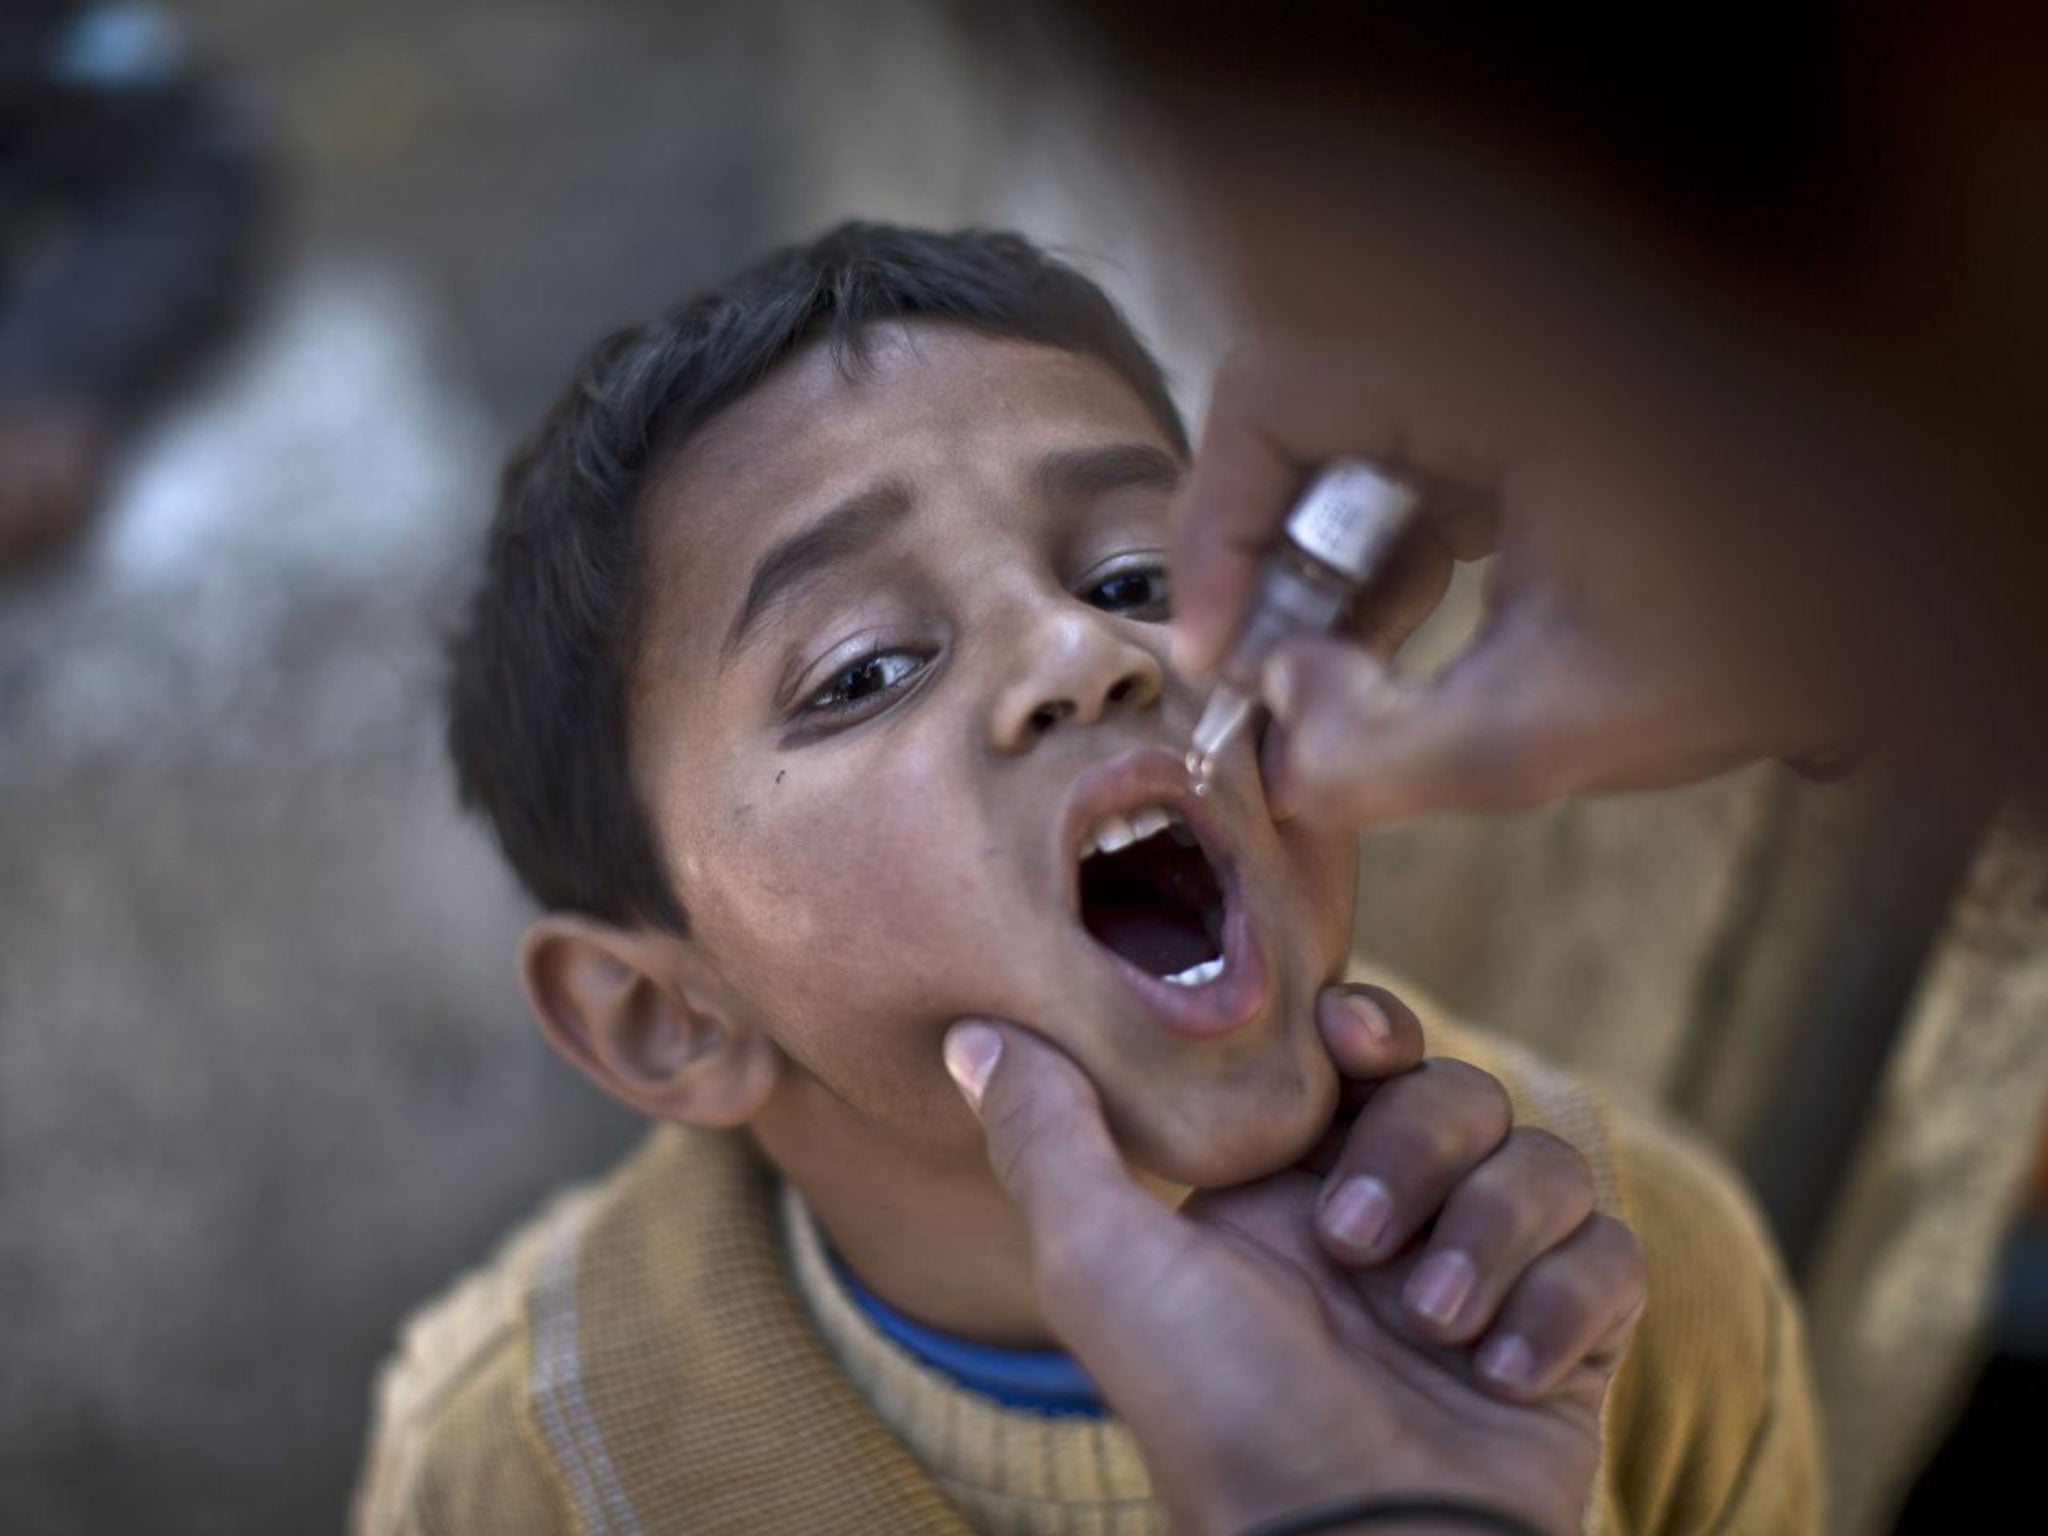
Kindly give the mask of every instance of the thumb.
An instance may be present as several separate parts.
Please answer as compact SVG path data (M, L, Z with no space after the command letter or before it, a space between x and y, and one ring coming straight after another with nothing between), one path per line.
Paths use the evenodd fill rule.
M970 1019L954 1024L945 1037L942 1053L948 1070L982 1123L992 1168L1024 1213L1036 1243L1042 1232L1070 1224L1105 1205L1120 1206L1126 1197L1146 1199L1127 1174L1104 1121L1099 1098L1091 1082L1067 1056L1028 1031L992 1020Z
M1564 715L1546 703L1550 669L1498 625L1436 678L1420 685L1394 677L1374 655L1340 640L1317 638L1289 642L1269 657L1261 687L1277 729L1269 733L1263 756L1268 798L1277 814L1357 827L1433 812L1529 809L1555 796L1547 764L1557 746Z
M1169 1341L1162 1336L1161 1278L1187 1246L1185 1224L1132 1181L1106 1127L1096 1090L1079 1068L1048 1042L1014 1025L976 1019L955 1023L944 1040L945 1064L980 1119L994 1172L1023 1213L1031 1244L1038 1295L1047 1320L1113 1399L1142 1388L1145 1366Z

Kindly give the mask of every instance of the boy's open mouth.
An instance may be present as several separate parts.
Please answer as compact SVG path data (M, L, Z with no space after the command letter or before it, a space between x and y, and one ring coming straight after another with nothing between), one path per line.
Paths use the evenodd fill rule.
M1106 815L1085 834L1079 868L1080 913L1083 926L1096 941L1139 969L1174 985L1198 988L1218 979L1226 969L1224 938L1225 899L1216 871L1191 829L1177 813L1160 806L1144 806L1124 815Z
M1143 745L1096 763L1077 776L1056 830L1070 880L1065 893L1088 950L1155 1024L1184 1039L1218 1040L1270 1015L1271 983L1263 946L1232 839L1226 782L1207 801L1193 798L1182 753Z

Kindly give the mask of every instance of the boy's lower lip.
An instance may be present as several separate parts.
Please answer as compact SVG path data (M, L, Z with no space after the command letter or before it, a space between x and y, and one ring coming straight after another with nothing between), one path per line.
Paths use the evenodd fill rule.
M1089 942L1160 1024L1176 1035L1196 1039L1218 1039L1246 1025L1262 1011L1268 1000L1268 975L1265 957L1234 867L1220 870L1223 879L1225 914L1222 937L1223 973L1211 981L1197 986L1181 986L1154 975L1089 937Z

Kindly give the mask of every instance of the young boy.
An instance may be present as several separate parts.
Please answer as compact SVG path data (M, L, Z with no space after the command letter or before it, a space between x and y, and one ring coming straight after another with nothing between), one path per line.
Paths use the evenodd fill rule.
M481 592L457 652L450 739L463 787L544 909L519 952L528 999L550 1041L603 1088L665 1125L608 1181L566 1197L414 1323L384 1379L356 1524L363 1532L1150 1531L1160 1519L1130 1441L1039 1323L1021 1231L940 1057L946 1026L970 1014L1017 1020L1058 1045L1093 1079L1125 1154L1163 1193L1259 1178L1301 1156L1329 1123L1337 1082L1317 1026L1318 995L1346 967L1355 843L1270 819L1246 743L1198 799L1178 766L1196 700L1164 663L1166 517L1188 444L1156 366L1099 290L1015 237L850 226L766 260L719 291L603 345L509 470ZM1502 1043L1441 1029L1434 1044L1499 1076L1524 1123L1555 1130L1583 1152L1602 1211L1638 1229L1653 1299L1611 1396L1591 1530L1811 1530L1818 1522L1809 1407L1793 1310L1748 1208L1702 1158ZM1480 1073L1444 1070L1438 1131L1484 1122L1499 1094ZM1442 1309L1441 1337L1468 1343L1515 1277L1485 1273ZM1504 1142L1441 1135L1445 1190ZM1527 1221L1559 1198L1505 1179Z

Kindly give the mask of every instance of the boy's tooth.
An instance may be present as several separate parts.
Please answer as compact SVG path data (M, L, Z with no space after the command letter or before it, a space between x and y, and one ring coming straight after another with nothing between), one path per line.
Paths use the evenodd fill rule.
M1142 841L1167 828L1172 820L1170 813L1160 807L1146 807L1132 815L1129 823L1135 840Z
M1195 846L1195 841L1178 815L1162 807L1146 805L1126 816L1112 814L1104 817L1093 829L1081 846L1079 857L1084 860L1098 852L1115 852L1166 830L1185 846Z
M1193 987L1203 985L1221 975L1225 966L1225 957L1218 956L1206 961L1200 962L1182 971L1162 978L1169 983L1185 987Z
M1111 815L1104 818L1097 826L1094 833L1095 846L1102 852L1115 852L1135 841L1135 835L1129 822L1120 816Z

